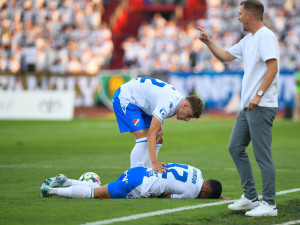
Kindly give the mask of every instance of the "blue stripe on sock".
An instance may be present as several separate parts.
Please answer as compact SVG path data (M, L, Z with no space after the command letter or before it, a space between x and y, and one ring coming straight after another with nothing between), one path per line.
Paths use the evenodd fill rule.
M93 198L93 188L91 188L91 193L90 198Z
M140 143L147 142L147 140L142 140L144 141L139 141L135 143Z

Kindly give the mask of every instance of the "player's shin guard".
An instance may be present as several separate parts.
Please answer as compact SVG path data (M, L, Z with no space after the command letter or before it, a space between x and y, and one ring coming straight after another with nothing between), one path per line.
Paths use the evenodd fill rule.
M158 156L159 151L162 146L162 144L156 144L156 156Z
M151 168L152 166L152 165L148 149L147 147L147 152L145 154L144 158L143 162L144 160L144 164L143 166L147 168ZM156 144L156 156L158 156L159 151L162 146L162 144Z
M131 153L130 160L131 164L130 166L131 168L140 166L144 166L144 160L145 154L147 154L149 155L148 151L147 142L147 138L145 137L136 140L136 144L133 149Z
M97 183L95 183L91 181L82 181L71 179L69 179L65 182L64 187L74 186L78 186L89 187L95 188L101 186Z
M94 198L94 192L93 188L89 187L75 186L70 186L72 187L62 188L52 188L52 190L50 192L51 195L57 195L62 196L68 198Z

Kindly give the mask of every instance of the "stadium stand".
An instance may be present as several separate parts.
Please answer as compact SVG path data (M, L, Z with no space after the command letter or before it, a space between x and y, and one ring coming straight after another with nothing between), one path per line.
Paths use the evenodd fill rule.
M26 84L24 88L28 89L41 88L48 88L45 82L35 75L36 73L43 74L52 74L61 77L67 74L79 74L94 75L98 73L101 68L107 68L111 60L113 49L112 36L111 31L107 24L101 22L101 17L104 10L103 5L101 0L94 0L90 1L80 0L53 0L49 1L41 0L27 0L23 1L15 0L10 1L0 1L0 7L1 23L0 30L1 34L0 41L0 72L19 73L26 74ZM7 81L7 89L14 89L14 82ZM50 79L50 87L54 81ZM46 75L43 79L49 79Z
M150 22L146 21L138 28L138 35L130 37L123 43L124 52L124 66L131 68L138 68L142 70L150 70L150 69L170 71L179 70L187 70L194 69L198 71L209 70L217 71L232 70L242 70L242 64L236 60L230 63L224 64L217 60L197 38L194 28L199 25L206 28L210 33L215 42L224 48L228 48L238 41L244 34L237 18L239 1L235 0L213 0L206 3L207 7L205 17L194 21L185 20L185 25L179 18L177 21L173 19L167 20L159 14L155 14ZM300 17L298 16L300 11L300 3L297 1L285 0L287 1L267 1L263 1L265 6L265 24L274 30L280 43L281 53L281 70L295 70L300 63L300 59L299 55L300 49Z
M173 71L214 71L221 72L225 70L237 71L242 69L241 62L237 61L224 64L217 60L197 38L194 28L198 25L206 27L215 41L221 46L226 48L237 42L244 35L237 17L239 0L107 0L9 0L0 0L0 90L30 90L39 89L76 90L82 96L90 96L79 99L75 105L88 107L93 105L92 94L97 89L98 81L95 75L103 69L139 69L142 73L147 71L166 74ZM265 23L274 30L280 43L281 61L281 70L295 70L300 64L300 1L284 0L262 0L265 6Z

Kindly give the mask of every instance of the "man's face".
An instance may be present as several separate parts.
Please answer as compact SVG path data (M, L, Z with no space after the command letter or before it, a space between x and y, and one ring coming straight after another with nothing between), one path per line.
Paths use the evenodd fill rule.
M244 9L244 5L241 5L239 9L239 13L238 20L242 23L243 27L244 32L245 31L248 31L248 27L249 21L248 22L249 16L249 12Z
M185 103L184 105L179 107L177 113L177 120L182 120L188 122L192 117L193 119L193 111L190 105L190 103Z

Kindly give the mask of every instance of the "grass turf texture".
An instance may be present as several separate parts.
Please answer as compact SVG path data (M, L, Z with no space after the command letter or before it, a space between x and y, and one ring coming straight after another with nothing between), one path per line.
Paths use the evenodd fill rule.
M39 188L44 180L59 173L63 173L72 178L78 179L81 174L88 171L93 171L99 174L103 184L113 181L119 177L124 170L128 169L130 152L134 144L133 138L127 133L123 134L119 133L116 121L94 120L75 120L70 122L11 121L0 121L0 224L79 224L172 208L215 202L221 200L210 200L188 199L179 200L171 199L135 199L107 200L85 199L67 199L59 197L41 198ZM218 179L223 183L223 194L233 199L239 198L242 192L238 175L227 148L234 119L223 120L203 118L186 123L168 119L164 123L164 144L159 154L159 161L183 163L192 165L201 169L205 179L213 178ZM219 206L214 206L117 223L115 224L196 224L276 224L288 221L300 219L300 192L275 197L279 212L279 217L251 218L245 217L244 212L235 212L227 210L227 204ZM276 179L277 191L281 191L300 187L299 149L300 143L300 123L276 119L274 123L273 136L273 154L276 170ZM251 144L248 148L259 195L262 189L259 169L253 155Z

